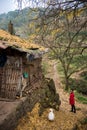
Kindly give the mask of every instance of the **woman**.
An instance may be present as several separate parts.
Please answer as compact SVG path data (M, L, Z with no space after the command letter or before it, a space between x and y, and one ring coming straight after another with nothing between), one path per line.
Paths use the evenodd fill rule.
M71 106L71 112L77 113L76 112L75 103L74 93L72 89L71 91L69 99L69 102Z

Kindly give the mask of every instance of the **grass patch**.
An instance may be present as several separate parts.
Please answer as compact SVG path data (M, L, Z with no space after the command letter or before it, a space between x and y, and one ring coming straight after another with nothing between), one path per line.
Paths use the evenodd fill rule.
M76 97L78 100L80 102L84 104L87 104L87 97L82 95L83 94L80 94L76 92L75 93Z
M63 69L60 62L58 62L57 67L58 74L59 74L61 78L64 78L64 74Z
M81 122L81 124L87 124L87 117L85 117Z
M42 65L42 70L44 75L46 75L48 72L49 68L49 64L47 62L43 62Z

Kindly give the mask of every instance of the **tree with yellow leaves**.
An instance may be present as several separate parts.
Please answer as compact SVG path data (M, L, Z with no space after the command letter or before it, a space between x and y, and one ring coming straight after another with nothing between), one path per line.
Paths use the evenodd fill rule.
M85 1L79 0L53 0L55 1L49 0L51 1L45 0L41 1L39 0L34 1L32 0L33 2L34 7L32 6L31 5L31 10L36 12L36 17L32 18L31 22L35 22L35 32L33 32L35 37L34 38L35 42L37 42L44 45L50 49L52 53L51 53L53 57L54 58L60 61L61 65L62 66L65 78L65 89L68 90L69 86L69 80L72 74L82 69L87 67L86 61L87 59L83 59L86 58L87 58L87 56L84 55L87 53L83 53L86 51L87 45L86 47L87 35L87 31L86 33L87 25L87 21L86 17L87 13L87 2L84 0ZM77 66L76 64L75 61L76 59L80 59ZM44 6L42 6L43 4L44 2Z

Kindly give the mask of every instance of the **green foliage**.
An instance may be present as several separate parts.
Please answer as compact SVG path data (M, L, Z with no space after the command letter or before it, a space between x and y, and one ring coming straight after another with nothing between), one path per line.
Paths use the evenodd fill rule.
M11 20L14 26L15 32L18 34L20 31L20 35L25 35L26 29L25 31L25 27L26 25L28 29L29 20L32 18L30 17L32 17L36 14L31 13L31 14L28 13L32 11L28 9L30 8L26 8L24 9L23 10L19 12L18 10L12 11L11 11L6 14L5 13L0 15L0 29L7 30L8 30L8 24L10 20Z
M58 73L62 79L61 79L63 84L65 84L64 77L63 67L62 67L60 62L59 61L57 67Z
M80 68L85 64L86 65L87 58L87 54L83 55L79 55L75 57L74 58L72 61L72 65L74 66L78 66Z
M83 94L79 94L78 92L75 92L76 97L78 100L80 102L84 104L87 104L87 97L82 95Z
M42 70L44 75L46 75L48 72L48 68L49 66L47 62L43 62L42 65Z
M81 124L87 124L87 117L85 117L81 122Z
M83 79L84 77L84 80L87 80L87 71L83 71L80 75Z
M71 78L69 81L70 88L72 89L72 88L76 90L80 93L87 95L87 81L82 79L78 80L74 79Z

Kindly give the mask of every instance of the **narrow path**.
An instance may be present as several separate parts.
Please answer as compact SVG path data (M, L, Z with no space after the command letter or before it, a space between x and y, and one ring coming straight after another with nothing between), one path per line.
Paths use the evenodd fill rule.
M61 102L61 106L60 106L62 110L63 110L66 111L64 110L70 111L69 98L69 94L65 92L62 88L62 86L60 78L57 71L56 65L54 62L53 69L53 73L54 71L53 78L55 83L56 89L60 96Z
M62 111L63 110L66 111L70 111L69 98L69 94L65 92L62 88L62 86L60 78L58 74L57 67L56 69L56 65L54 62L53 66L53 70L52 68L53 72L53 78L55 83L56 89L60 96L61 102L62 102L60 107ZM84 113L82 114L87 114L87 105L83 104L81 104L76 101L76 107L82 110L80 112Z

